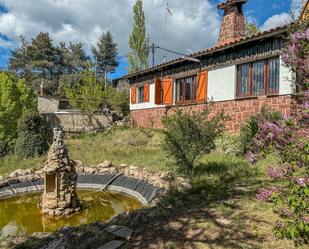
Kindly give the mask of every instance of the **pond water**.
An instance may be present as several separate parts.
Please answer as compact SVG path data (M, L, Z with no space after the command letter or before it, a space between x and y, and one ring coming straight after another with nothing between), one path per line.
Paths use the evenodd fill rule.
M142 207L142 204L137 200L131 197L117 193L108 192L78 191L78 195L83 205L83 211L70 217L58 219L54 218L47 218L41 215L39 205L42 193L28 194L0 200L0 239L9 235L9 236L29 235L35 232L53 232L64 226L77 226L90 223L97 221L105 221L118 214L123 212L137 209Z

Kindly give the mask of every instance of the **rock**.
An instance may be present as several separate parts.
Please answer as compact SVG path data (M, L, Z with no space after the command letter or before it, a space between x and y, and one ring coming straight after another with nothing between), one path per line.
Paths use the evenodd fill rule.
M124 243L123 241L116 240L112 240L114 241L111 241L100 247L97 249L116 249L121 247Z
M75 166L76 167L83 167L84 165L82 161L78 160L74 160Z
M27 175L30 174L35 174L35 170L33 169L27 169L23 172Z
M9 177L13 178L16 177L20 176L25 175L25 171L20 169L19 169L15 171L10 174Z
M118 170L114 167L110 167L109 169L109 173L112 174L114 174L118 172Z
M106 174L106 173L110 173L110 168L100 168L99 171L99 173Z
M105 161L104 162L97 165L98 168L104 168L111 167L112 166L112 162L107 160Z
M71 202L72 195L70 193L66 193L68 194L65 194L65 200L67 204L70 204Z
M84 167L84 173L87 174L92 174L96 173L97 169L92 167Z
M221 217L222 218L217 218L216 221L222 225L225 226L229 225L233 222L231 220Z
M53 233L49 232L36 232L31 235L31 236L36 238L43 239L50 237Z
M120 167L125 168L123 167L128 167L128 165L126 164L120 164Z
M4 180L4 177L0 175L0 181Z
M77 174L81 174L84 173L84 167L76 167L76 170Z
M167 172L161 172L160 177L163 179L168 179L169 173Z
M129 240L131 239L133 230L125 226L121 226L113 225L115 226L110 226L105 228L105 232L106 231L118 237L125 238L123 239Z

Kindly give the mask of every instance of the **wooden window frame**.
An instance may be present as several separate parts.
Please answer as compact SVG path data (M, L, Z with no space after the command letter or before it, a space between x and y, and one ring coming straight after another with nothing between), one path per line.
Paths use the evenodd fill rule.
M194 75L183 76L185 77L177 78L175 80L175 94L176 92L175 99L175 103L178 104L182 105L187 104L197 103L196 98L197 93L195 95L194 92L194 85L196 85L196 91L197 91L197 82L195 82L196 84L194 84L194 79L197 81L197 74L192 74ZM186 92L186 88L185 79L187 78L191 78L191 96L190 100L186 100L185 97ZM179 80L183 81L181 83L182 87L183 95L181 100L177 100L179 92L178 93L177 81ZM193 78L193 82L192 80Z
M275 90L277 91L269 91L269 60L273 59L277 59L280 60L280 57L276 56L274 57L270 57L259 60L253 61L248 62L236 65L237 69L236 70L236 99L251 98L256 98L260 96L268 96L277 95L279 94L280 82L280 63L279 66L279 72L278 70L279 75L278 80L279 80L278 85L278 89ZM258 61L265 61L264 68L264 94L262 95L258 95L260 94L254 95L253 92L253 64ZM244 65L246 64L250 65L249 66L249 71L248 75L249 79L249 90L247 94L240 94L241 79L240 70L240 66Z
M144 99L144 85L142 86L135 87L137 88L137 97L136 95L137 101L135 102L140 103L144 103L145 102ZM140 89L143 88L143 92L141 102L140 99Z

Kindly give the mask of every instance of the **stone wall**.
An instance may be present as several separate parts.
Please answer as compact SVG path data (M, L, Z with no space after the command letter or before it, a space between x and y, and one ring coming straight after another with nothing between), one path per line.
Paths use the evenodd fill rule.
M53 113L58 111L59 107L59 101L57 98L45 96L39 96L38 99L38 111L40 114L49 113Z
M94 119L93 117L95 127L90 127L87 121L87 119L86 115L84 115L78 112L59 112L55 113L49 113L44 115L48 123L53 127L61 127L61 129L65 132L83 132L92 130L97 128L110 126L110 124L112 120L112 116L107 116L103 114L98 114L94 115Z
M115 175L119 174L124 176L131 177L146 181L154 186L168 190L168 189L175 188L181 190L191 187L189 181L184 178L180 177L174 177L167 172L158 171L154 171L144 168L131 165L122 164L118 165L113 164L111 161L105 161L99 164L95 165L86 166L80 160L75 160L76 169L77 175L99 175L110 174ZM23 170L19 169L9 174L9 176L0 176L0 189L9 185L20 183L29 182L33 182L40 179L44 178L44 173L43 169L38 170L32 169Z
M250 117L251 115L260 111L263 105L270 106L274 110L278 110L284 115L290 115L294 113L293 110L297 106L293 98L289 95L284 95L286 96L259 97L239 99L240 100L224 101L214 102L213 110L213 114L219 112L223 110L225 114L229 115L231 119L226 122L226 126L229 132L234 133L240 132L239 131L242 123ZM161 107L163 108L158 108L138 110L131 110L131 125L134 127L162 128L162 124L161 119L163 116L170 115L174 113L176 107ZM181 107L186 111L200 111L207 108L208 104L193 104Z

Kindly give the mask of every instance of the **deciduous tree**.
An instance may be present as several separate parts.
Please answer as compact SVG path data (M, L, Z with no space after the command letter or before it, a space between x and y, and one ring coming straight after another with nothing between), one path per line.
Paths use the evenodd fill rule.
M149 48L149 38L146 34L145 17L143 9L143 4L142 0L137 0L133 8L134 16L133 30L130 37L129 41L129 45L132 50L134 54L130 55L128 59L129 65L129 69L128 67L129 72L134 72L148 67L149 65L148 58L150 49Z
M14 146L15 141L17 137L17 130L18 122L24 112L35 109L36 105L36 99L33 93L29 87L27 87L24 80L18 80L10 74L6 73L0 73L0 137L2 148L0 148L0 153L2 156L11 151Z
M73 88L69 87L65 88L65 94L69 101L72 106L80 111L87 116L87 121L89 125L93 127L97 127L97 124L95 124L94 114L100 110L100 108L104 101L104 91L102 82L97 81L94 73L91 69L90 65L88 69L79 73L78 78L78 84Z

